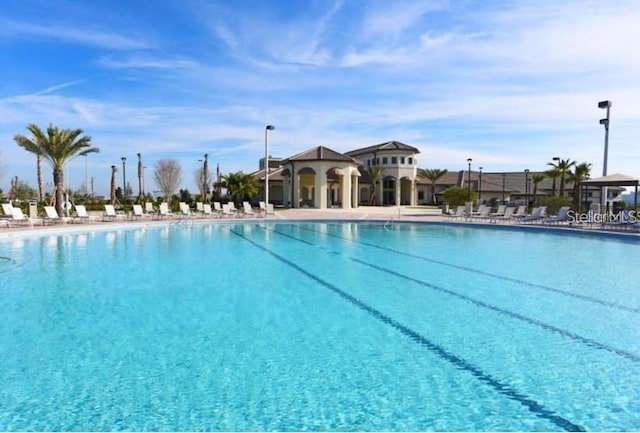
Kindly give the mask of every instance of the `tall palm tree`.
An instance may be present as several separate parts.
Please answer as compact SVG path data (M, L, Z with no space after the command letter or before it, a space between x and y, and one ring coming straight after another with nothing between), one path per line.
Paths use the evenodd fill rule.
M552 163L548 163L548 165L554 165L554 168L548 169L545 173L547 177L552 179L552 196L556 196L556 182L558 178L559 178L561 174L559 169L555 168L555 165Z
M32 133L32 139L19 134L14 136L14 140L21 147L28 151L37 155L41 155L45 160L49 162L53 170L53 180L55 187L55 207L59 215L63 215L62 198L64 186L64 168L67 162L76 157L99 152L99 148L95 147L91 147L91 137L82 135L83 131L80 129L61 129L51 124L47 127L46 135L36 124L28 124L27 129Z
M536 205L537 197L538 184L543 181L546 177L547 176L543 173L537 173L532 176L533 188L533 203L534 207Z
M573 191L573 201L574 209L581 209L581 188L582 182L588 178L590 174L591 167L590 163L583 162L579 164L575 165L571 178L574 182Z
M111 172L110 193L110 201L112 205L115 205L117 198L116 193L117 189L116 180L116 175L117 169L116 165L112 165L111 168L112 172Z
M569 173L572 167L575 166L576 162L569 159L563 160L565 159L561 159L556 163L547 163L551 166L559 171L560 175L559 174L560 180L559 195L564 198L565 186L565 180L567 173Z
M370 205L374 205L376 202L376 186L381 178L384 171L384 167L379 165L373 165L366 168L365 170L368 175L369 179L371 183L370 191L370 195L369 202L370 200Z
M441 177L448 173L448 169L419 169L419 174L423 177L427 179L431 182L431 192L432 192L431 196L432 200L431 199L432 204L436 205L436 192L435 194L436 183Z
M44 202L44 181L42 171L42 155L40 154L36 154L37 160L37 170L38 192L38 196L39 202Z

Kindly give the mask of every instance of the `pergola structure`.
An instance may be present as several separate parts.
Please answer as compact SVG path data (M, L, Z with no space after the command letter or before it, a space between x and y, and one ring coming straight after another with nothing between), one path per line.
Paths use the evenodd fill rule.
M613 174L597 178L586 180L582 182L582 188L587 187L600 187L602 192L602 187L615 186L621 187L630 186L635 187L634 202L634 209L637 208L638 187L640 183L640 180L623 174Z

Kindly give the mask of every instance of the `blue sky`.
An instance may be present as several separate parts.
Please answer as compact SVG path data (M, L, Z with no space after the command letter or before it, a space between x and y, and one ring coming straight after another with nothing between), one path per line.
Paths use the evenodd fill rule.
M420 148L419 168L465 169L469 157L486 171L541 169L555 156L592 163L595 177L602 173L604 128L597 122L605 113L597 108L598 100L612 100L608 171L640 176L640 2L620 0L609 2L583 0L425 1L328 0L316 1L223 1L185 0L123 1L20 0L0 3L0 136L1 186L6 192L11 177L16 176L36 187L35 158L14 144L13 135L26 132L27 123L83 129L102 151L88 158L88 172L95 180L96 193L106 193L112 164L121 166L120 157L125 156L132 186L137 151L143 153L147 191L154 190L151 169L157 160L169 157L181 160L184 187L196 192L193 175L203 154L208 152L212 168L219 162L222 172L254 171L264 153L264 125L276 125L270 136L271 155L286 157L320 144L341 152L394 139ZM85 177L85 160L80 157L69 164L70 187L79 188ZM51 182L51 170L45 166L46 181Z

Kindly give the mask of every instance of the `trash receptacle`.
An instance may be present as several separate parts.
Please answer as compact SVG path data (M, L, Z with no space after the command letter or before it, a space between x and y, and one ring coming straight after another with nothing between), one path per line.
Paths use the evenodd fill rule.
M32 218L37 218L38 216L37 201L33 200L30 200L29 203L29 217Z

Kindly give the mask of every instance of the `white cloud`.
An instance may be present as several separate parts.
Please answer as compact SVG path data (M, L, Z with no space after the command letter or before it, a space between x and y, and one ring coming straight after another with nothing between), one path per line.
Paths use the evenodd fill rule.
M109 32L103 32L96 30L85 28L78 28L67 25L59 24L40 25L21 22L4 20L1 25L4 29L1 34L6 38L27 37L35 37L40 38L55 39L67 42L119 50L124 50L145 49L150 47L147 43L136 39Z

